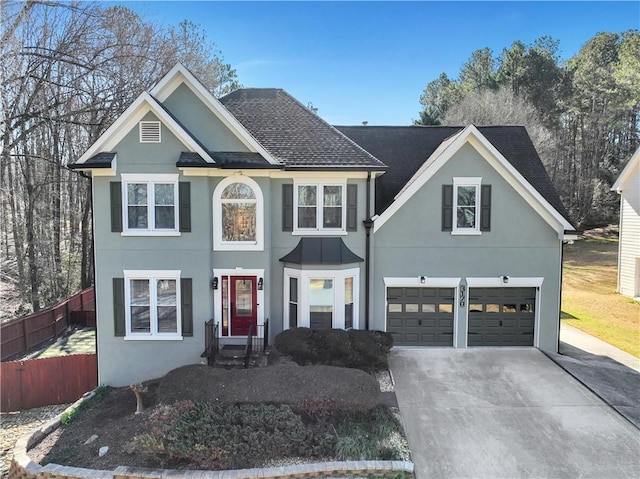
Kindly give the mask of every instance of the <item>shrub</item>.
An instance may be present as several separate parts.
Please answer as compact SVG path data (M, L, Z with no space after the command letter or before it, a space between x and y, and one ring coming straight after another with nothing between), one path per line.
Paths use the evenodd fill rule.
M273 457L321 457L330 454L334 450L335 438L326 425L306 426L299 415L295 414L288 406L262 405L229 405L201 402L184 401L170 406L159 406L151 416L152 422L151 433L137 436L129 446L129 450L137 449L160 458L164 465L215 470L222 469L254 467Z
M311 339L313 332L310 328L292 328L284 331L276 336L274 340L274 346L278 351L291 357L297 363L306 366L307 362L312 363L318 362L316 355L312 350L312 343Z
M275 348L282 354L288 355L297 363L301 365L314 364L324 364L361 369L367 371L376 371L388 368L387 353L394 343L390 334L378 331L350 330L346 331L338 329L314 330L307 328L293 328L280 333L275 339Z

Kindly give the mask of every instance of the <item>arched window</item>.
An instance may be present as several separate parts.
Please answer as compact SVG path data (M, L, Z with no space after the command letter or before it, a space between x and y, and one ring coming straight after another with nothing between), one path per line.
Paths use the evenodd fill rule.
M214 195L214 249L219 250L263 250L263 204L261 190L255 181L246 177L232 177L224 180L217 186Z

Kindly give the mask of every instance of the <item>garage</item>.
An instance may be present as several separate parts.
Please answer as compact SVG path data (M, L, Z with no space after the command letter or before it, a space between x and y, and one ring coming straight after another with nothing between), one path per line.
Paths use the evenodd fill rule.
M392 333L395 345L430 346L453 346L454 298L455 288L447 288L407 287L402 288L390 287L387 291L387 332Z
M534 338L536 288L469 288L468 346L534 346Z

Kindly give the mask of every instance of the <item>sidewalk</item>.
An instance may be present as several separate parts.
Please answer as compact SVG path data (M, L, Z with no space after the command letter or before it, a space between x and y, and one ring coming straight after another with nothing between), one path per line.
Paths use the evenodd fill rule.
M551 359L591 390L603 400L640 429L640 359L618 349L590 335L570 326L562 324L560 335L560 354L546 353Z
M640 358L635 357L630 354L620 350L609 344L574 327L562 323L560 337L561 342L579 349L593 355L605 356L626 366L640 372ZM640 340L640 331L638 334ZM562 353L562 344L560 353Z

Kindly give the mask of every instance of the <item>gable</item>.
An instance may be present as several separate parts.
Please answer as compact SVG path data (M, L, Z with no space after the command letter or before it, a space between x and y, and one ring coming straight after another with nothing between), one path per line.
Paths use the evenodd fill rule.
M505 178L471 143L465 143L423 184L397 208L392 204L393 214L389 215L384 222L377 223L387 212L375 220L375 247L386 247L411 248L427 246L431 248L486 248L486 254L492 254L493 248L501 248L506 246L523 248L534 245L549 244L558 240L557 225L551 225L515 187L512 182ZM464 183L465 179L476 181L482 186L491 187L491 195L490 230L465 234L452 233L451 229L443 230L442 218L443 212L443 185L454 185L456 181ZM468 257L461 255L460 261L468 261ZM429 261L438 261L435 257ZM478 207L477 214L481 214Z
M161 122L165 129L173 134L184 146L185 150L199 154L207 163L215 163L209 154L196 139L192 136L147 92L143 92L125 111L90 147L73 165L75 169L82 169L82 165L99 153L106 152L114 152L117 144L134 129L138 129L138 123L145 118L150 118L147 114L151 113L154 119Z
M611 189L613 191L617 191L620 195L624 191L629 182L635 182L636 185L640 183L640 146L632 156L614 184Z
M262 144L257 141L249 132L245 126L224 107L222 103L213 96L193 75L189 70L185 68L182 64L178 63L151 89L150 94L157 98L161 102L167 100L172 93L183 85L189 89L206 108L235 135L237 139L245 145L248 151L260 153L270 164L279 164L278 160L267 151Z
M176 163L185 147L180 137L176 135L152 112L148 112L141 120L151 122L159 121L161 126L161 143L146 143L140 142L137 123L111 148L117 153L118 158L117 173L156 173L176 170Z
M194 136L200 140L204 147L210 151L223 152L248 152L252 151L237 136L231 129L220 120L195 94L186 84L182 83L164 100L163 104L180 123Z
M474 126L470 125L441 147L437 149L408 183L406 188L397 195L393 203L376 220L374 227L374 233L405 203L451 159L464 145L469 144L501 175L505 178L522 197L533 206L540 216L558 232L559 236L563 237L565 230L575 231L573 225L547 201L545 197L525 179L522 173L499 152ZM468 176L468 172L460 171L459 176Z

